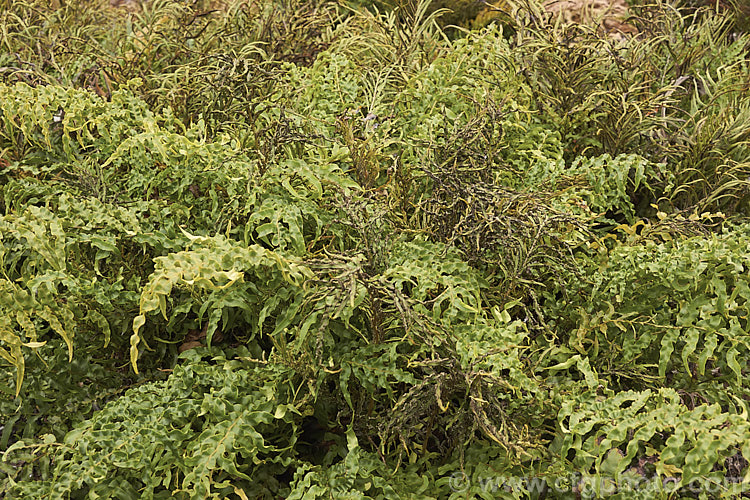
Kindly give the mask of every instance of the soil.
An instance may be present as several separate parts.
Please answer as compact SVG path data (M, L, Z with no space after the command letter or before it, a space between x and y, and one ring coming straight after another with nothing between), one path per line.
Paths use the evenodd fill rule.
M625 22L628 16L628 6L625 0L546 0L543 5L548 12L561 16L563 23L581 23L586 24L597 21L604 31L616 38L620 38L628 34L632 34L638 32L635 28Z

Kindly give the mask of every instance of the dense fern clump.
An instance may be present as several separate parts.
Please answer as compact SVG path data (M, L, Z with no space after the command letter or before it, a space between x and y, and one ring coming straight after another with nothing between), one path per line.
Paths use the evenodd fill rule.
M660 3L631 5L633 36L612 39L592 25L563 25L535 3L508 4L495 23L475 31L446 26L445 11L430 2L228 1L48 2L0 0L0 328L0 451L0 495L9 498L633 498L730 497L750 490L749 312L750 38L732 9Z

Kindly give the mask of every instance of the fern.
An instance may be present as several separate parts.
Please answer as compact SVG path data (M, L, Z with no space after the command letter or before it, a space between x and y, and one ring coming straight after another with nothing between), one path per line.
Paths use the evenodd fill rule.
M168 381L144 385L109 404L104 412L66 436L62 443L49 443L59 455L50 483L18 483L16 493L41 498L70 494L144 496L152 498L222 498L239 487L256 497L265 495L273 485L252 481L252 477L275 476L294 463L293 446L299 435L299 420L309 399L296 391L293 374L277 367L259 367L250 362L217 357L212 364L200 363L200 354L191 352L181 365L176 366ZM125 469L133 471L127 475L117 472ZM245 465L236 465L241 456ZM272 438L268 434L271 430L277 435Z
M646 462L652 463L657 477L669 477L676 480L668 486L674 492L698 479L722 485L724 474L720 469L725 459L740 449L747 454L746 440L749 433L746 408L737 401L737 412L722 410L720 405L700 405L691 410L684 407L677 392L669 388L656 392L622 392L604 397L587 394L572 399L563 404L558 418L562 433L554 445L563 456L573 454L573 463L577 468L618 480L634 464L637 457L643 457ZM593 494L602 495L601 482L591 482L599 487L594 489ZM727 427L731 429L727 432L718 430ZM723 489L723 495L731 492Z
M556 496L646 498L701 494L732 496L747 487L748 474L747 303L747 35L719 7L631 5L633 36L613 40L592 26L554 24L542 6L521 1L479 32L444 27L443 11L425 1L353 6L323 0L130 3L126 9L94 2L0 2L0 86L0 357L7 382L0 383L0 494L10 498L536 498Z

